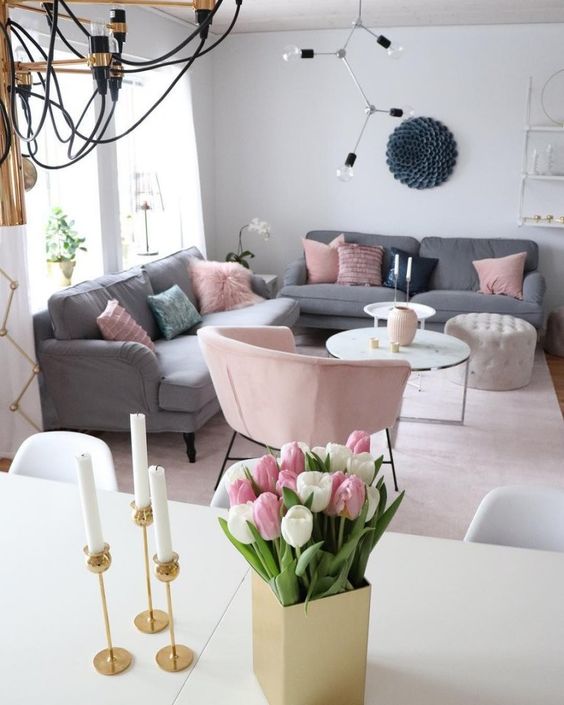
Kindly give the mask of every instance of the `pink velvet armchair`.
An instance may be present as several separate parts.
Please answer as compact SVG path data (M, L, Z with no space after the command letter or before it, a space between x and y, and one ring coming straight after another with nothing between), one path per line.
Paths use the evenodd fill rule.
M396 491L397 483L389 430L394 425L399 414L403 394L411 369L405 361L350 361L296 354L293 333L287 327L207 327L198 330L199 340L224 416L234 432L216 486L219 482L227 461L239 459L229 456L237 433L261 445L277 448L292 440L304 441L311 447L333 442L344 443L352 430L361 429L371 433L386 429L391 464Z

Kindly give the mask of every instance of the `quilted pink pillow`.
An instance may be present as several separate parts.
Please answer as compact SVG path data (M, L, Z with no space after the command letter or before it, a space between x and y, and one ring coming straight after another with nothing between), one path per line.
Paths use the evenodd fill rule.
M527 255L524 251L510 256L472 261L478 274L480 287L479 292L485 294L506 295L520 300L524 297L522 293L525 262Z
M381 272L384 249L380 246L369 246L349 243L339 246L338 251L339 268L337 284L355 286L382 286Z
M141 343L154 352L156 347L147 333L115 299L108 301L104 311L96 319L98 327L104 339L111 341L128 341Z
M198 300L200 314L240 309L265 300L253 292L251 288L251 272L237 263L207 261L194 258L189 267L194 292Z
M303 239L303 245L309 284L326 283L335 283L338 275L339 263L337 248L346 241L343 233L327 244L309 239Z

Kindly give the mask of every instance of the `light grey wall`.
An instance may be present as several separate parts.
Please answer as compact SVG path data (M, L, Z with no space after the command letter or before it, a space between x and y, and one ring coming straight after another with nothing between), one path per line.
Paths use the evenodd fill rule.
M273 223L273 239L266 244L248 235L245 244L257 253L255 271L282 273L285 263L301 253L300 239L309 228L328 228L423 236L525 237L537 240L541 247L541 267L549 279L549 306L564 303L564 230L517 226L527 79L532 74L537 85L563 64L564 25L530 25L386 29L386 34L406 47L405 56L395 63L366 35L350 48L350 60L376 106L413 105L419 115L429 115L446 123L457 138L460 157L454 176L440 188L423 191L411 190L395 181L385 165L386 141L398 122L386 116L374 116L361 146L353 182L344 185L335 178L335 170L353 146L363 119L363 106L342 65L332 56L288 65L280 59L282 50L288 43L330 52L342 44L345 31L248 34L231 37L214 55L213 130L215 137L214 225L211 215L208 221L209 254L221 259L235 245L238 229L256 215ZM564 215L564 182L559 189L542 205ZM208 91L198 123L209 130L211 120L202 116L210 107ZM564 150L564 135L550 138ZM209 163L201 167L210 173Z

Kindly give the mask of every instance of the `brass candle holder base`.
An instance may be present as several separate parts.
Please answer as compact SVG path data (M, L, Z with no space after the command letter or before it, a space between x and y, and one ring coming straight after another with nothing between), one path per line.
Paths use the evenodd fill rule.
M151 505L143 508L138 508L133 501L131 504L132 512L132 518L135 524L142 528L143 534L144 561L145 567L146 585L148 604L148 609L141 612L134 618L134 623L138 630L147 634L152 634L161 632L168 626L169 620L167 613L161 610L153 609L148 548L147 527L153 523L153 514Z
M155 563L155 572L158 579L165 584L166 588L170 638L171 644L159 650L156 655L156 661L160 668L168 672L179 672L189 667L193 661L194 657L193 651L184 645L176 644L175 639L171 592L171 582L177 578L180 570L178 558L178 554L174 553L172 559L166 562L160 562L155 555L153 559Z
M118 674L124 671L131 665L133 658L131 653L123 648L113 646L111 636L109 620L103 573L108 570L111 564L111 555L109 549L109 545L105 543L103 552L93 554L89 554L88 547L84 547L84 552L87 557L86 563L89 571L98 575L107 642L108 646L104 649L96 654L93 660L93 665L98 673L109 676Z

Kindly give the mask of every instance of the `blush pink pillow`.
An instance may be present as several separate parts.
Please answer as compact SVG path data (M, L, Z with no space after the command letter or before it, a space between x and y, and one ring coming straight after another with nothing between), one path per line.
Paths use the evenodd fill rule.
M189 267L194 292L198 300L200 314L204 314L243 308L265 300L253 292L251 286L251 272L238 263L218 262L201 260L194 258Z
M154 352L155 348L154 344L146 332L116 300L113 299L108 302L104 311L96 319L98 327L104 339L111 341L128 341L141 343Z
M338 273L337 284L353 286L382 286L382 281L381 271L384 249L380 246L368 246L356 244L344 244L338 247L339 272Z
M339 262L337 249L340 245L345 243L345 238L343 233L327 244L309 239L302 239L306 263L306 267L308 276L308 283L312 284L323 283L335 283L338 276Z
M525 264L527 253L523 252L503 257L472 261L478 274L480 287L479 292L486 294L507 295L520 300L524 297L522 290Z

